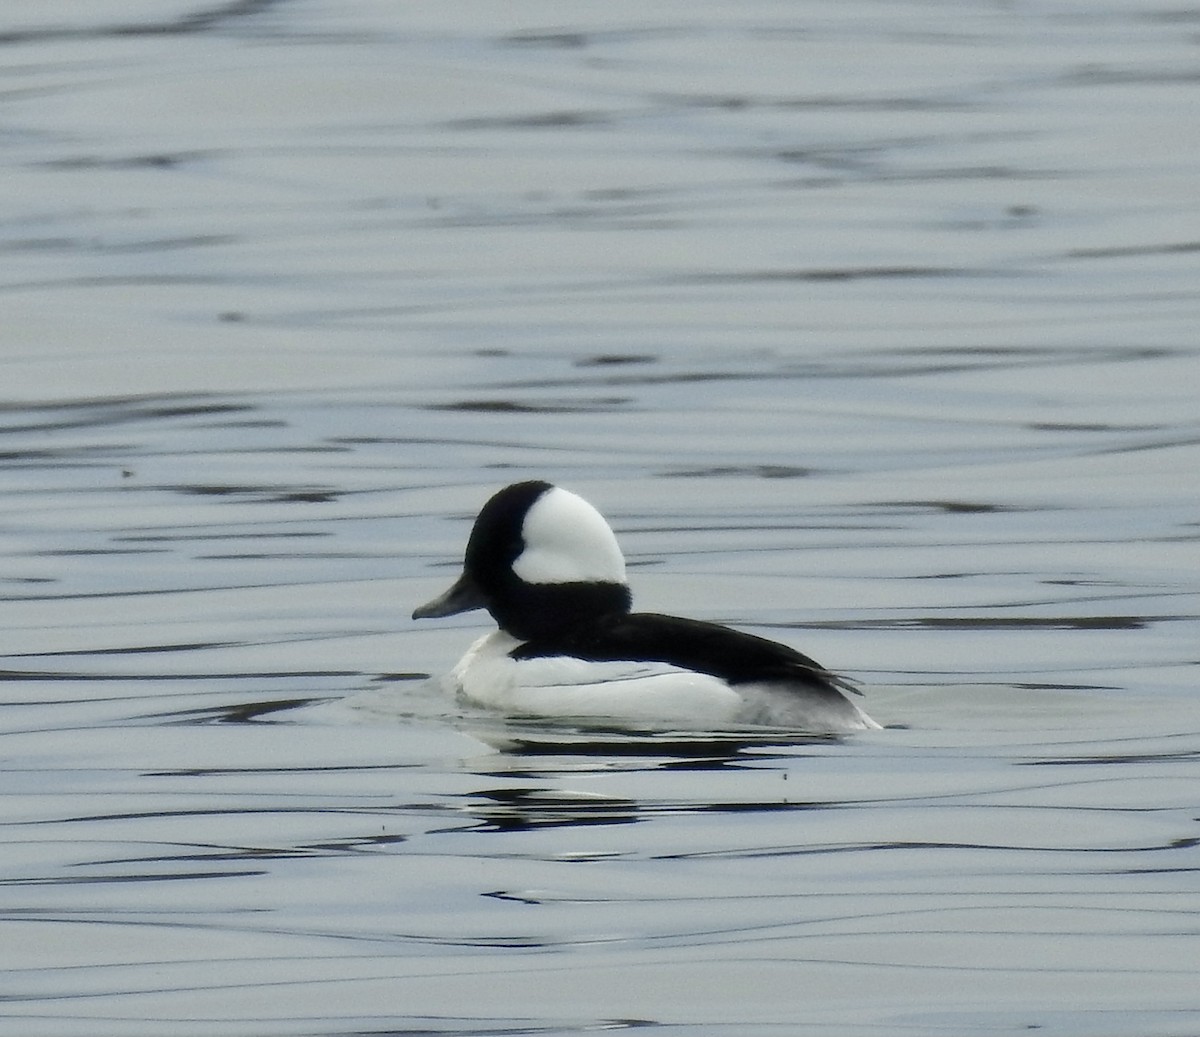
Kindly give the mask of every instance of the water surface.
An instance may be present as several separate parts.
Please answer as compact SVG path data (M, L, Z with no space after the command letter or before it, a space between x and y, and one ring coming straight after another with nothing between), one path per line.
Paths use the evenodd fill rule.
M623 4L129 3L62 10L12 3L0 18L0 299L0 554L3 1020L21 1035L563 1034L646 1027L677 1034L1194 1034L1197 1028L1200 531L1196 17L1163 4L695 3ZM467 712L426 679L447 669L487 622L478 616L414 625L407 615L454 577L472 515L496 487L528 476L563 482L599 505L620 535L639 606L720 621L790 642L861 682L884 730L837 742L769 732L606 731Z

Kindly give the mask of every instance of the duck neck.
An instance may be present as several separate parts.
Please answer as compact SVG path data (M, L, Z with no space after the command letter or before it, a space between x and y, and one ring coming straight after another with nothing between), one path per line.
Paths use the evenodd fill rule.
M579 628L606 618L628 614L631 607L631 594L627 585L615 583L587 582L588 583L522 584L508 589L501 604L488 608L499 627L520 640L554 641Z

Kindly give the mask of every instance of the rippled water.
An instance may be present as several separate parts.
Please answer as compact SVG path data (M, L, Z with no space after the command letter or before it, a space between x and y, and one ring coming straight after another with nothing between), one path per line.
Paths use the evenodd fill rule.
M1 967L4 1032L25 1035L560 1034L645 1027L678 1034L1194 1034L1200 1026L1200 695L1200 412L1197 10L1155 2L518 4L128 0L61 7L13 0L0 12L0 466ZM406 617L455 573L471 517L492 489L524 476L559 480L597 503L619 532L640 606L727 622L790 642L860 681L884 730L837 742L730 733L606 732L469 714L429 685L482 628L479 616L415 625Z

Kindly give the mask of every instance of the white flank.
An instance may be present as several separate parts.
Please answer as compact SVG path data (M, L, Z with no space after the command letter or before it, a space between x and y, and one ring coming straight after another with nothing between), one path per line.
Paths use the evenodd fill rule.
M452 677L457 690L467 701L510 714L530 716L607 718L630 721L666 721L688 725L718 725L733 721L743 702L740 696L719 679L659 663L629 662L588 662L564 656L515 661L507 655L519 642L499 630L479 639L453 669Z
M703 728L748 724L790 728L813 733L842 734L879 728L878 724L850 701L837 701L795 686L760 684L730 686L718 678L662 663L631 661L593 662L562 656L515 661L508 653L522 642L501 631L495 631L477 640L452 670L451 679L456 692L471 703L511 715L565 718L601 718L636 723L667 722L676 727Z

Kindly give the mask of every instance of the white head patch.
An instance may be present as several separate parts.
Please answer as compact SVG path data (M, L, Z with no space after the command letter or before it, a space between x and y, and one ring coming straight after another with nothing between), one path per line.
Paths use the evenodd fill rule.
M585 582L625 583L624 559L614 534L601 514L591 505L573 493L554 486L542 495L525 514L522 530L525 548L511 566L516 575L527 583L538 584Z

